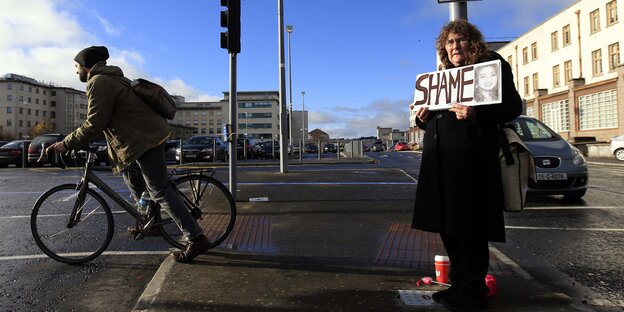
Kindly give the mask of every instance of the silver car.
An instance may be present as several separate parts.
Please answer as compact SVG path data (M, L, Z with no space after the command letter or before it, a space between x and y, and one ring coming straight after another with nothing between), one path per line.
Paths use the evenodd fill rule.
M611 151L617 160L624 161L624 134L621 135L612 138L611 144L610 147Z
M536 167L537 182L529 181L528 193L547 195L563 195L569 198L580 198L584 196L588 187L588 171L586 161L579 149L578 149L537 119L525 116L520 116L511 122L526 145L533 155Z

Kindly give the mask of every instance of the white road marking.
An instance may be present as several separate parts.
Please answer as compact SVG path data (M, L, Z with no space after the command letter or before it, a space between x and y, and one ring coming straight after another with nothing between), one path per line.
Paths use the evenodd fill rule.
M565 227L545 227L523 226L512 226L508 225L504 227L508 229L532 230L551 230L574 231L587 231L610 232L624 232L624 228L587 228L569 227L571 228Z

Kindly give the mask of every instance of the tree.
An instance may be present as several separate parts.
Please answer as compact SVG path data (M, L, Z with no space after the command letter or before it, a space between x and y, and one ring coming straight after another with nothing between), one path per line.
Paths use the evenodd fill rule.
M39 135L48 133L52 133L55 131L56 127L54 122L47 118L41 122L37 124L28 131L30 136L34 138L34 137Z

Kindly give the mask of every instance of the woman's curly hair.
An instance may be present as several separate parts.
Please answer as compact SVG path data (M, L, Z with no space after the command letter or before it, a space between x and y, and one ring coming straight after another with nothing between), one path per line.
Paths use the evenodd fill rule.
M449 23L443 27L436 41L436 47L438 55L444 68L451 68L456 66L449 60L446 50L446 45L449 34L454 33L459 35L469 40L469 50L466 65L478 63L488 59L491 52L485 43L483 36L476 26L464 20L457 20Z

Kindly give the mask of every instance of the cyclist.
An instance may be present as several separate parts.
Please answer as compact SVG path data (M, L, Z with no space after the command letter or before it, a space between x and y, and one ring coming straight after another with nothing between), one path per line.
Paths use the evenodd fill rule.
M86 93L88 101L87 116L85 122L62 141L52 145L46 150L61 153L86 145L103 134L106 138L111 166L114 174L123 173L123 177L136 201L147 188L152 200L156 201L168 212L185 235L188 240L186 247L181 251L174 251L171 255L175 261L185 263L191 262L196 256L209 249L210 243L195 219L185 207L183 202L171 187L168 180L165 156L165 144L171 133L169 123L145 103L127 86L112 77L126 79L120 67L107 65L106 61L109 57L108 49L104 46L91 46L80 51L74 58L76 71L81 81L86 83ZM142 230L138 225L127 230L134 235Z

